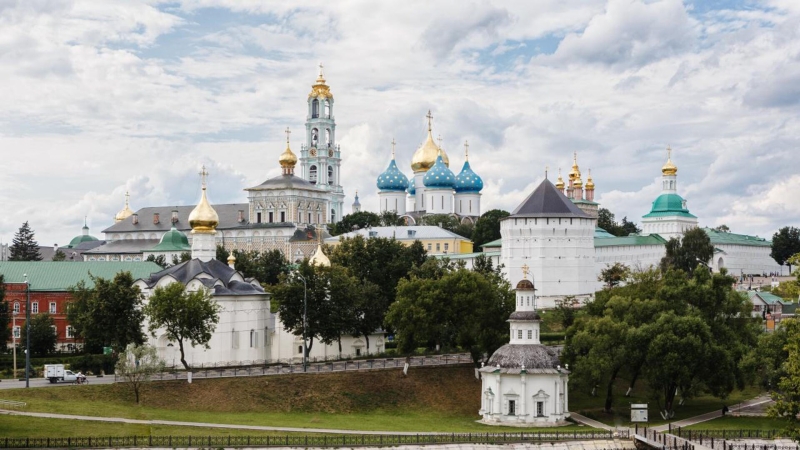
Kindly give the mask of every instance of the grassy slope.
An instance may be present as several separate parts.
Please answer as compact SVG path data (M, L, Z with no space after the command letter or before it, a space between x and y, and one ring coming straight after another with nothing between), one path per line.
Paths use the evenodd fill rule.
M473 369L468 367L413 368L405 378L400 370L317 375L296 375L206 380L197 380L191 385L180 381L151 383L140 406L134 403L131 394L124 385L75 386L2 391L3 399L27 401L29 411L43 411L67 414L255 425L368 430L473 432L500 430L475 423L478 418L480 382L475 379Z
M683 429L702 430L738 430L742 429L749 430L782 430L786 425L786 420L766 417L736 416L727 416L704 422L688 427Z

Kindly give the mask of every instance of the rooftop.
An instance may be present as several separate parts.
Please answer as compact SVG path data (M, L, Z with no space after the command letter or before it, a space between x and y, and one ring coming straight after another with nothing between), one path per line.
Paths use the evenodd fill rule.
M546 178L511 214L508 218L504 219L519 217L532 217L536 218L541 217L563 217L592 218L581 210L568 198L562 193Z
M335 242L345 238L350 238L359 235L367 238L371 237L392 238L399 240L447 239L458 239L468 241L467 239L443 228L436 226L393 226L391 227L374 227L362 229L325 239L325 242Z
M80 281L84 281L87 287L93 287L92 276L111 279L121 272L130 272L134 280L140 278L148 277L152 274L163 269L153 262L84 262L71 264L62 262L0 262L0 273L5 277L5 283L23 283L26 273L31 284L31 291L67 291Z
M771 242L764 238L753 236L718 231L708 228L704 228L704 230L709 237L713 245L741 245L765 247L771 247Z

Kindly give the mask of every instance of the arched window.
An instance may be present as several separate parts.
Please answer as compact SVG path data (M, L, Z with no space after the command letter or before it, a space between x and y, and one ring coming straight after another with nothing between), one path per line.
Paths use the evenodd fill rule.
M325 111L324 109L325 118L330 118L331 112L330 108L330 104L329 100L325 100L324 105Z
M336 211L332 209L331 212L331 223L335 222L335 216L336 218L335 212Z
M317 184L317 167L316 165L312 165L309 169L309 182L313 184Z
M13 312L17 314L21 313L20 312L20 304L19 302L15 302L13 308Z
M330 147L331 145L331 131L330 129L326 129L325 134L325 140L327 147Z
M319 101L315 98L312 102L312 118L318 118L319 116Z
M334 183L334 172L332 166L328 166L328 183L329 185L333 185Z
M311 146L313 147L317 147L319 138L318 133L318 129L314 127L311 131Z

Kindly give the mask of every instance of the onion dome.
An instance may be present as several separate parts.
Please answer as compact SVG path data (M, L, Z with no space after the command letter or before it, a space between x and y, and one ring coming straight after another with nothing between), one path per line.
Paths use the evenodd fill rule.
M189 215L189 223L192 228L192 233L199 233L212 234L216 232L216 227L219 223L219 217L217 213L211 206L207 199L205 178L208 174L204 166L201 173L203 180L201 198L199 203Z
M573 183L573 186L577 188L581 188L583 185L582 179L580 178L580 174L578 174Z
M558 190L563 190L565 187L565 183L562 177L561 173L561 169L559 167L559 175L556 183L555 186Z
M560 365L558 350L552 347L536 344L506 344L498 349L491 357L486 365L490 367L498 366L504 368L547 369L553 370L557 369ZM568 373L567 371L562 369L563 373Z
M129 204L129 194L127 191L125 195L126 198L124 208L116 214L114 219L115 223L120 222L125 220L129 217L134 214L134 211L130 209Z
M315 252L309 260L309 264L313 266L328 267L331 265L329 258L325 255L321 245L319 243Z
M571 171L568 174L568 178L573 181L580 178L580 172L579 167L577 161L577 154L575 151L574 155L573 164Z
M468 159L468 151L469 145L465 140L465 162L460 173L455 180L454 188L457 193L477 193L481 191L483 187L483 182L481 178L472 171Z
M163 235L160 241L156 246L149 250L150 252L167 251L186 251L191 250L191 246L186 235L173 226L172 228Z
M284 174L292 173L295 166L298 160L297 156L294 154L290 148L289 141L289 136L290 132L288 126L286 130L287 138L287 146L283 153L279 156L279 162L283 170Z
M523 279L518 282L516 286L516 290L535 290L534 284L530 280L526 279Z
M409 195L415 195L416 191L416 187L415 187L413 175L409 180L408 187L407 191Z
M439 155L436 159L434 165L428 170L423 179L423 183L426 188L435 189L453 189L455 181L455 177L452 171L448 168L443 159L442 155Z
M399 169L394 158L390 162L386 170L382 173L381 173L377 179L377 186L380 191L405 191L409 184L409 180Z
M588 191L592 191L595 189L595 185L592 178L591 173L591 169L589 169L588 174L587 182L585 188Z
M235 268L236 257L235 257L232 252L228 257L227 260L228 266L232 268Z
M449 159L444 151L442 151L440 147L436 145L432 136L432 123L431 125L432 116L429 110L427 117L428 119L428 133L426 141L417 149L412 158L411 168L414 172L427 171L435 164L437 158L441 154L445 165L449 167Z
M328 98L332 99L333 97L329 87L326 83L323 72L323 66L320 62L319 68L319 72L318 77L314 85L312 85L312 90L309 94L309 98L313 97L318 98Z
M68 248L73 248L84 242L88 242L99 241L96 237L89 235L89 229L85 222L82 228L82 234L73 238L69 243Z
M673 176L677 174L677 168L671 160L671 148L669 147L667 148L668 154L668 161L662 167L662 174L665 175Z
M361 206L359 199L357 190L356 189L355 194L354 201L352 205L353 206Z

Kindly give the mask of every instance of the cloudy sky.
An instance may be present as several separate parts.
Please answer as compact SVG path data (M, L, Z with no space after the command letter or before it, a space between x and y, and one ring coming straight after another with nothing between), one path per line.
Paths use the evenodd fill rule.
M455 170L463 164L463 140L469 140L471 167L484 178L483 208L513 209L544 176L545 167L568 169L575 151L584 175L591 167L599 201L618 215L639 220L659 191L658 178L670 144L679 173L679 190L704 226L728 225L736 232L769 236L782 225L800 225L799 121L800 103L800 1L706 0L371 1L149 0L0 0L0 240L8 243L22 222L29 220L41 244L66 244L87 217L94 235L111 224L129 189L132 207L191 204L198 199L198 170L203 163L210 168L210 199L218 203L247 201L242 189L278 174L285 126L300 131L306 117L306 99L321 60L333 93L348 209L356 189L365 208L377 210L375 179L389 162L392 137L397 140L398 165L410 175L410 157L425 137L425 114L429 108ZM299 133L294 133L294 149L299 149Z

